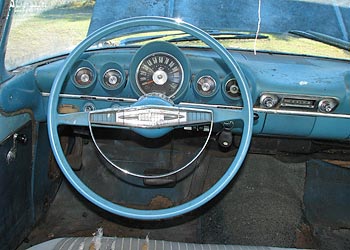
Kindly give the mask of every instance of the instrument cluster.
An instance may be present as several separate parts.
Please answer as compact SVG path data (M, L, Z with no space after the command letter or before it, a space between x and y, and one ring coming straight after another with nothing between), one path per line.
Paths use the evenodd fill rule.
M79 89L83 90L91 87L97 82L107 91L120 91L128 87L137 98L146 94L155 93L163 95L174 100L182 100L186 96L190 99L194 98L204 100L216 98L222 100L240 100L240 91L235 77L222 71L218 74L215 70L195 65L190 65L190 61L178 47L169 43L161 42L152 42L140 48L132 57L130 65L127 69L117 62L108 62L100 66L88 59L81 60L74 65L71 74L71 79L74 85Z

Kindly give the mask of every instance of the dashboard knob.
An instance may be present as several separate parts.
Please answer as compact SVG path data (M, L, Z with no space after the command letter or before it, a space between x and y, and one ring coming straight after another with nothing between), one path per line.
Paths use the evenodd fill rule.
M319 102L318 107L318 109L320 112L327 113L333 112L336 107L337 107L338 103L336 100L329 98L325 99L323 99Z
M271 108L275 107L278 102L278 100L279 100L277 96L273 94L263 94L262 96L261 94L260 101L260 106L266 108L270 109Z
M85 104L83 108L84 112L88 112L93 111L96 109L94 104L89 102Z

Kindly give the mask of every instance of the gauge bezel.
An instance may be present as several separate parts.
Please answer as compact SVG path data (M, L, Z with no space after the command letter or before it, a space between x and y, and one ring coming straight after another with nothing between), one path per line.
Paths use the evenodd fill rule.
M207 69L200 71L196 76L193 82L193 88L196 94L200 96L200 97L209 98L213 97L217 94L219 87L220 81L219 77L215 71ZM199 80L203 78L204 77L211 77L215 82L215 88L212 92L208 94L204 94L198 89L197 84Z
M113 91L122 89L125 85L126 80L126 76L125 71L122 66L116 63L110 62L108 63L107 63L102 66L100 71L101 73L99 76L99 81L102 87L107 90L113 90ZM104 77L107 72L112 70L119 71L121 75L121 80L117 85L113 86L106 84L104 80Z
M97 76L97 72L94 66L88 61L84 60L79 60L72 69L70 74L71 76L71 80L76 87L80 89L86 89L90 87L96 82ZM81 84L76 81L75 77L78 72L79 71L83 69L87 69L90 70L93 76L93 78L89 84Z
M181 81L178 83L179 85L175 91L171 94L169 95L163 94L170 98L174 96L180 91L181 87L183 84L184 79L183 74L184 76L184 71L182 66L178 59L172 55L168 53L164 52L156 52L151 54L150 54L142 59L139 64L135 73L135 78L137 86L139 89L144 95L152 93L153 92L145 92L141 85L140 81L139 83L138 75L141 67L148 59L158 55L163 55L167 57L176 62L176 63L179 67L181 72Z
M239 87L238 83L237 81L233 74L228 74L230 75L227 75L224 79L222 83L222 91L225 97L229 98L228 99L236 101L241 99L241 93L237 94L237 96L233 96L229 95L226 91L226 86L230 80L234 79L237 83L238 89Z
M182 73L182 79L176 91L168 97L175 101L179 99L184 93L188 86L188 84L185 84L190 82L190 70L189 63L186 57L180 49L174 45L166 42L159 41L155 41L147 44L140 48L136 53L132 60L129 77L130 84L133 90L137 95L141 96L150 93L145 93L140 87L138 83L137 78L138 71L142 62L147 58L155 54L167 54L176 60L181 67Z

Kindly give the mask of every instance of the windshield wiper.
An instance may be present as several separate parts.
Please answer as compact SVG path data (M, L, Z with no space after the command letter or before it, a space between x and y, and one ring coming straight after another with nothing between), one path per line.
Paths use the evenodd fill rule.
M243 39L255 39L256 37L256 35L255 34L251 34L230 32L215 32L211 33L209 32L210 35L219 40L225 40L238 39L236 40ZM187 35L189 36L177 37L179 38L173 38L165 41L172 42L181 42L192 41L196 41L201 40L191 35ZM257 37L257 39L266 39L269 37L266 35L260 35L260 33Z
M339 48L349 51L350 51L350 42L345 41L341 39L336 38L325 34L312 31L304 31L296 30L292 30L287 33L289 33L302 37L320 42L326 44Z
M165 34L157 35L153 35L137 37L127 38L119 42L119 45L128 45L136 43L149 41L158 39L162 38L171 37L170 39L166 39L163 41L172 42L177 42L194 41L198 41L199 39L191 35L186 35L186 33L180 32L182 33ZM222 39L255 39L256 34L244 33L227 31L207 30L206 32L210 35L217 39L221 40ZM258 35L258 39L265 39L269 37L266 35ZM172 38L174 36L181 36L179 37Z
M150 35L137 37L133 37L124 39L119 42L119 45L123 46L137 43L142 42L149 41L153 40L167 37L172 36L184 35L186 33L181 32L181 33L166 34L158 35Z

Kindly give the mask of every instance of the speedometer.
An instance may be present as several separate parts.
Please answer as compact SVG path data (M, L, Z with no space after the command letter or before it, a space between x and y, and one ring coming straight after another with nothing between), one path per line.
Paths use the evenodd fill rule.
M183 68L179 61L173 56L167 53L161 52L157 52L149 55L142 59L137 68L135 77L137 85L139 89L143 94L154 93L160 93L170 97L174 96L180 89L183 83L184 79L184 73Z

